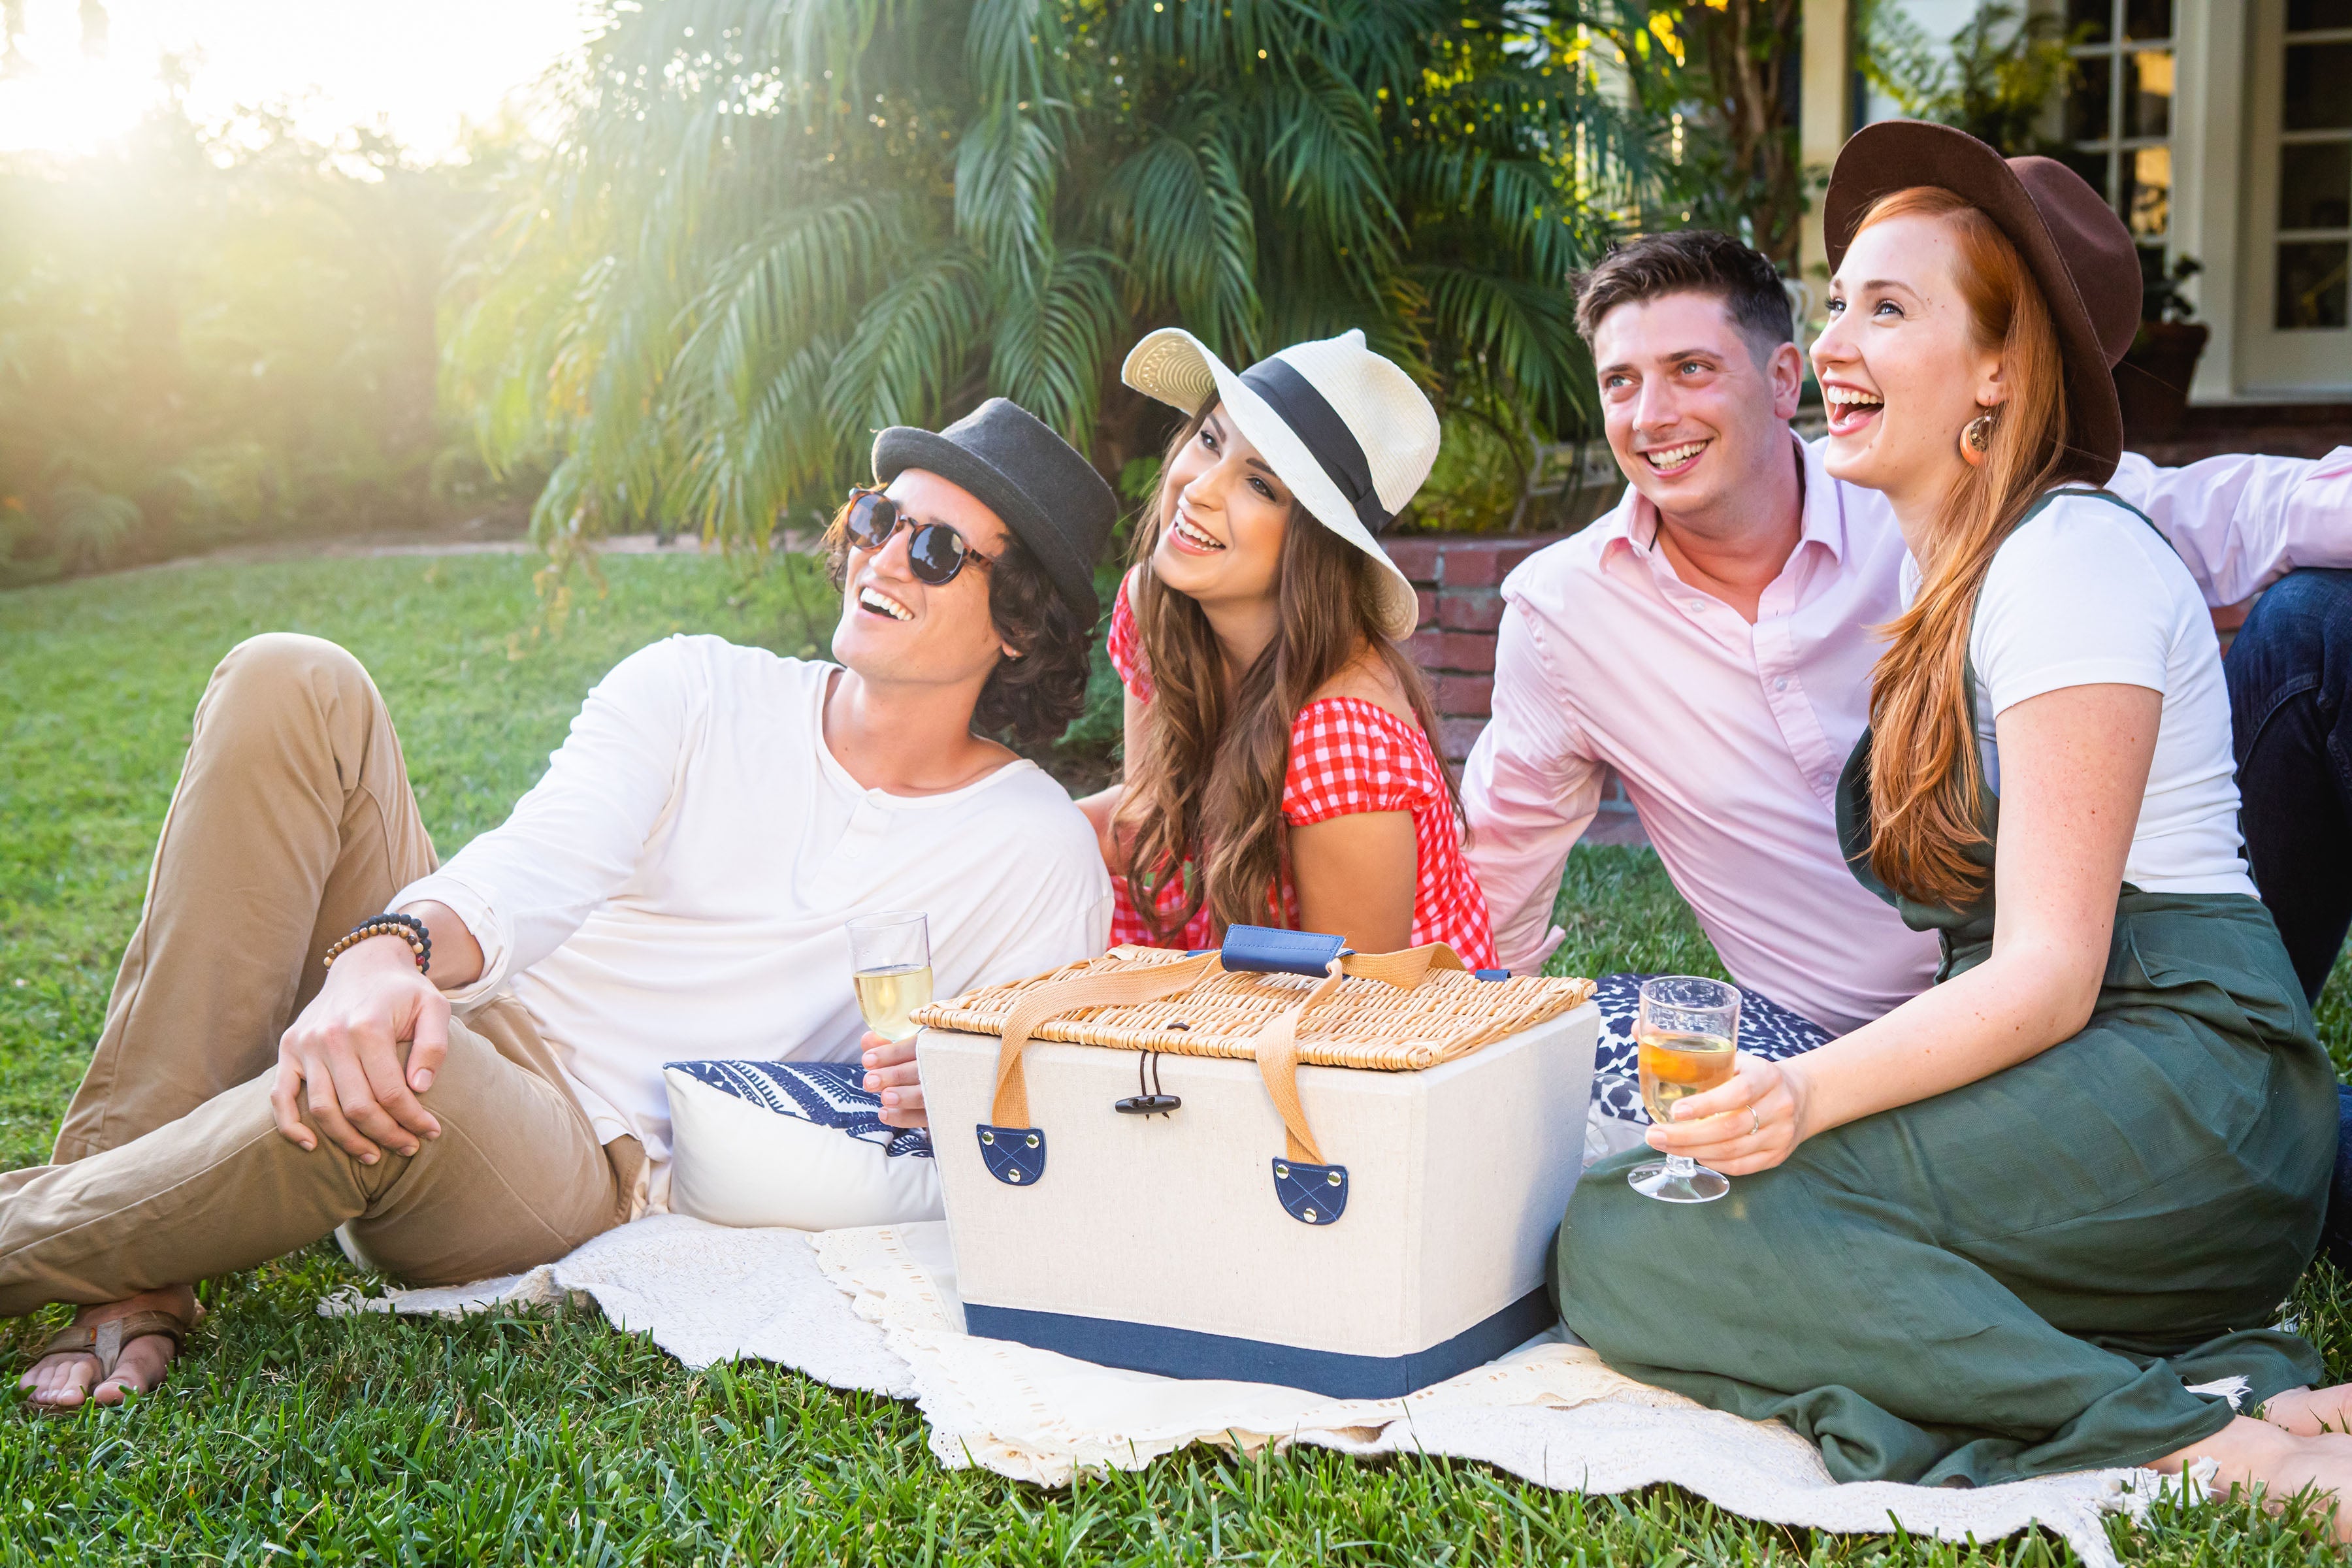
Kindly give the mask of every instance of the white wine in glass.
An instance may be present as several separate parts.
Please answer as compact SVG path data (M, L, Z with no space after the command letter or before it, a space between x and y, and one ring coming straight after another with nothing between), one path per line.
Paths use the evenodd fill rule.
M1721 982L1689 976L1661 976L1642 984L1635 1028L1640 1083L1644 1107L1654 1123L1670 1124L1677 1102L1727 1083L1737 1071L1736 1046L1739 995L1736 988ZM1729 1179L1681 1154L1636 1166L1629 1174L1630 1184L1643 1194L1666 1202L1700 1203L1721 1197L1729 1190Z
M919 912L896 911L856 918L847 924L856 995L862 1015L871 1031L892 1042L907 1039L918 1031L909 1016L932 999L933 977L928 943L927 916Z
M910 1017L911 1014L932 1000L933 980L931 968L925 964L878 968L854 973L854 982L860 1010L869 1028L887 1040L899 1041L918 1031Z

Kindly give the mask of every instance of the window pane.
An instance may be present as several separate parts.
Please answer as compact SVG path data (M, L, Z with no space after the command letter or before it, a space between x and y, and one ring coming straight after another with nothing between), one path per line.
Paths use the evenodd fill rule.
M2352 142L2286 144L2281 150L2279 226L2283 229L2335 228L2352 226Z
M2077 29L2084 29L2084 42L2105 42L2111 36L2112 17L2112 0L2069 0L2067 10L2068 29L2070 36Z
M2134 39L2163 39L2172 36L2172 0L2126 0L2125 10L2126 37Z
M2289 32L2295 32L2352 26L2352 0L2289 0L2286 26Z
M2281 331L2308 328L2343 328L2347 323L2347 258L2352 256L2352 246L2340 242L2289 242L2278 246L2276 325Z
M2143 50L2130 56L2124 78L2125 89L2122 110L2122 134L2132 137L2168 136L2174 79L2174 58L2170 50Z
M2109 135L2110 86L2114 61L2110 56L2085 57L2078 60L2079 77L2069 95L2068 121L2070 140L2096 142Z
M2168 228L2170 174L2170 158L2168 146L2135 149L2120 155L2123 189L2119 194L2119 207L2134 237L2140 240L2162 239Z
M2108 172L2109 153L2068 150L2056 154L2059 160L2074 170L2104 200L2111 200Z
M2352 43L2294 45L2285 50L2284 95L2284 128L2290 131L2352 127Z

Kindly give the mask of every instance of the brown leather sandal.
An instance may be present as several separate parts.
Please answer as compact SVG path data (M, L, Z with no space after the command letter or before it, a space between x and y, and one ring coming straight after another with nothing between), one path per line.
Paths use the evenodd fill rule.
M98 1387L112 1377L124 1348L135 1340L153 1335L172 1340L175 1362L192 1327L191 1321L163 1310L147 1310L98 1323L71 1325L53 1336L36 1355L36 1362L55 1354L86 1353L100 1363L100 1373L91 1384L82 1404L93 1403ZM81 1406L46 1406L64 1415Z

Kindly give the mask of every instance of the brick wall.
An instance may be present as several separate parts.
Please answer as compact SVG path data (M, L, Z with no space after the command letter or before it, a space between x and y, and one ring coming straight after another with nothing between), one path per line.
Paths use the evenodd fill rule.
M1445 760L1458 770L1490 717L1496 636L1504 607L1499 586L1508 573L1533 553L1568 535L1426 535L1385 541L1384 549L1419 591L1422 618L1408 648L1432 684ZM1606 782L1601 816L1585 837L1586 843L1646 843L1620 783L1612 773Z

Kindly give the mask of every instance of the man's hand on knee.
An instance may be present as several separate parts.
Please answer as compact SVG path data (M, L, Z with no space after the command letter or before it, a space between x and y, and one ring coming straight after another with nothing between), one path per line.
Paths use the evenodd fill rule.
M862 1039L865 1088L878 1093L882 1100L881 1120L887 1125L905 1128L925 1128L929 1122L916 1061L916 1046L914 1037L895 1043L868 1031Z
M418 969L406 943L387 935L360 942L338 957L320 994L282 1037L272 1105L279 1132L306 1151L317 1148L317 1135L300 1114L306 1106L319 1129L362 1163L373 1164L386 1147L404 1156L415 1154L423 1140L438 1137L441 1125L416 1096L428 1089L446 1053L449 1008L439 990Z

